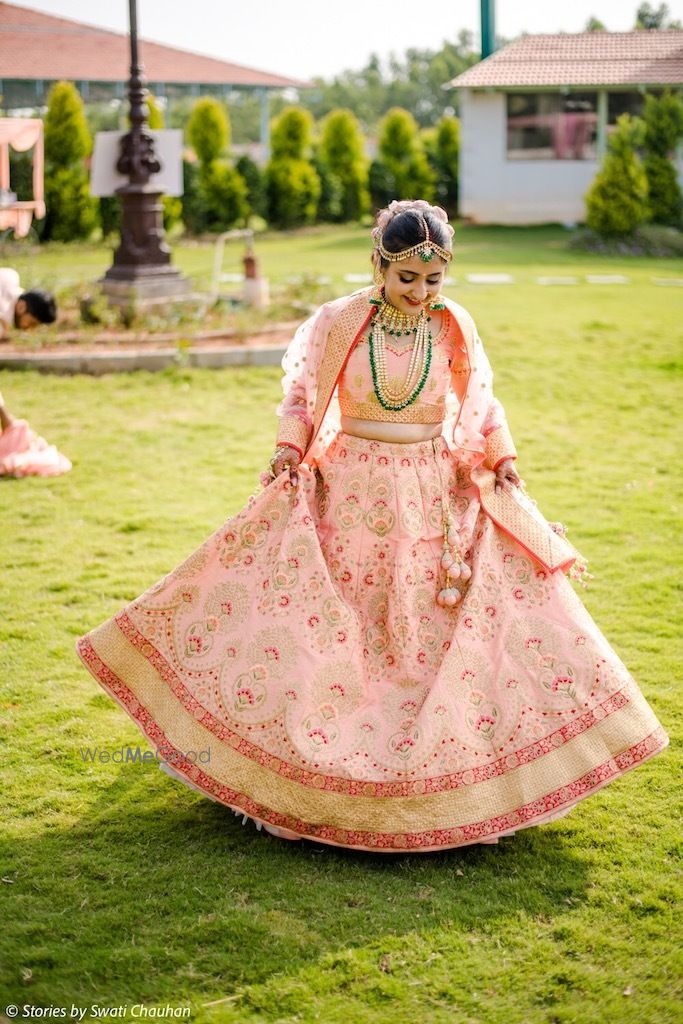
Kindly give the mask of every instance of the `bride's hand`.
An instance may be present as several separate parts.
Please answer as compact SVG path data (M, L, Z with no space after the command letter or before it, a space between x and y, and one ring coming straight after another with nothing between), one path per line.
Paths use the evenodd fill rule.
M495 470L495 491L498 495L508 483L518 487L520 486L520 478L515 468L513 459L509 458L502 461Z
M299 465L301 458L297 450L287 446L283 451L280 452L277 458L271 465L272 472L274 477L278 476L284 471L287 464L291 467L290 474L290 478L295 485L298 479L296 468Z

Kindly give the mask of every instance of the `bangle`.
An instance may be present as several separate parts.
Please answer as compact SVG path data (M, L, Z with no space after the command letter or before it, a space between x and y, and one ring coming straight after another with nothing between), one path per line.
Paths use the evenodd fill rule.
M280 456L289 449L289 446L278 446L275 451L274 455L270 458L270 463L271 468Z

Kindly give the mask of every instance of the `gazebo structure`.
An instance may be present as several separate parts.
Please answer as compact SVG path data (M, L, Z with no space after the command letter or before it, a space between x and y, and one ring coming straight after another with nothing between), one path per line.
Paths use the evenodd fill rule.
M27 237L33 218L39 219L45 216L45 204L43 198L43 163L44 157L43 134L43 124L40 119L24 118L0 118L0 231L12 229L16 238ZM17 200L16 193L11 192L9 148L19 152L33 151L33 197L29 200Z
M129 71L129 36L79 22L44 14L26 7L0 2L0 105L4 113L24 113L46 106L48 91L55 81L69 80L74 82L85 102L124 101ZM268 148L269 116L269 96L274 91L307 88L310 83L140 39L140 51L149 89L156 96L170 101L187 96L213 95L228 100L250 93L258 97L261 112L260 157L265 160Z

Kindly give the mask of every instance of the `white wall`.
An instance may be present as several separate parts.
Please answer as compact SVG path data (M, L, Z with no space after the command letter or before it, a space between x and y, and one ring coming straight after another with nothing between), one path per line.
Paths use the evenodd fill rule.
M598 169L598 162L594 160L508 160L506 154L506 96L499 92L484 93L461 89L460 103L461 131L460 178L460 210L462 215L480 223L521 224L551 222L579 222L585 218L584 196Z

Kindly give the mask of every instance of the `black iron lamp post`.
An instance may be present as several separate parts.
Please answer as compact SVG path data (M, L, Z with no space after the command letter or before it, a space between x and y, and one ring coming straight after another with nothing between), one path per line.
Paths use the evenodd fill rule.
M189 291L189 284L171 264L171 251L164 238L162 194L157 185L150 183L150 177L160 171L161 165L154 151L154 141L147 124L146 81L138 53L136 0L129 0L131 64L128 92L130 104L130 130L121 140L121 152L116 166L118 171L128 177L128 183L117 189L122 208L121 243L115 251L113 264L103 278L103 289L111 301L117 304L125 304L138 300L150 300L179 297Z

